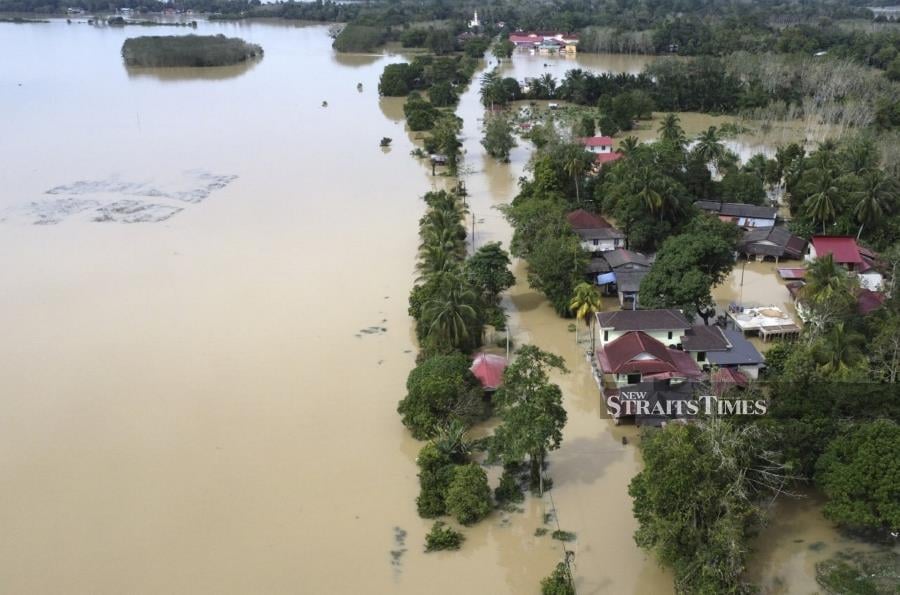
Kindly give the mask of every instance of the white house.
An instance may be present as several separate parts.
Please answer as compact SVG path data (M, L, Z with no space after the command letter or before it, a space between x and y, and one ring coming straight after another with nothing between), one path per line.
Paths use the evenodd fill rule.
M678 309L654 309L652 310L626 310L599 312L596 315L596 324L595 329L598 345L603 346L627 333L635 331L641 331L667 346L675 346L681 343L681 338L692 325Z
M623 233L608 223L604 218L579 208L567 215L567 220L572 228L581 239L582 248L591 253L598 253L610 251L624 247L625 237Z
M613 138L606 136L595 136L582 138L581 137L580 141L586 150L595 154L605 154L612 153L613 147Z

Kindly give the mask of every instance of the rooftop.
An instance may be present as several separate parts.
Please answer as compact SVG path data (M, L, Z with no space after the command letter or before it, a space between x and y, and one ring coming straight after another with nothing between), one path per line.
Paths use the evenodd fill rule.
M698 201L693 204L699 208L706 211L728 217L767 219L775 220L777 213L777 208L740 203L727 203L715 201Z
M650 259L643 254L620 248L615 250L604 252L603 256L612 268L614 269L628 265L635 265L648 269L651 265Z
M754 347L752 343L745 338L742 332L734 329L723 329L722 332L725 338L730 343L730 349L723 351L717 351L708 353L707 358L709 362L718 366L757 365L764 363L765 359L763 355Z
M608 136L594 136L592 137L584 137L579 139L581 143L585 146L589 147L602 146L612 146L613 142L612 138Z
M597 321L601 328L611 329L617 331L687 330L692 326L678 309L652 309L650 310L622 310L597 313Z
M720 328L716 326L695 325L686 331L685 335L680 338L684 351L696 351L700 352L725 351L731 346L725 338Z
M582 209L578 209L567 214L566 218L572 228L576 230L588 230L608 228L612 227L604 218L598 215Z
M698 366L688 354L668 348L659 341L640 331L634 331L625 334L597 350L597 359L605 373L620 374L639 373L643 376L661 374L688 377L698 377L702 374Z
M811 241L817 257L821 257L826 255L831 254L835 262L842 264L861 264L863 261L860 251L855 239L851 236L813 236Z
M502 356L493 354L479 353L474 359L470 369L474 375L478 378L481 383L483 388L487 390L495 390L502 385L503 374L507 366L507 360Z

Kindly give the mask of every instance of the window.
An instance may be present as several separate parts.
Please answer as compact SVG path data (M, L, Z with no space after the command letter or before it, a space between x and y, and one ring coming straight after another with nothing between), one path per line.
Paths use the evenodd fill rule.
M641 374L637 373L638 374L628 374L627 379L627 384L636 384L640 382L641 380Z
M705 362L706 360L706 353L702 351L701 351L697 353L697 361L700 362Z
M609 331L604 331L603 338L604 336L603 341L605 342L609 341Z
M671 340L673 339L673 333L674 332L670 331L668 333L668 339Z
M599 244L599 240L597 239L592 239L592 243L594 246L598 246Z

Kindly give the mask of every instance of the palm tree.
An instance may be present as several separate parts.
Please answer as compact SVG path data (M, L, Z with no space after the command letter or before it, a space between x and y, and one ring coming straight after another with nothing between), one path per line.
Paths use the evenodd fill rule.
M808 196L804 205L806 212L814 221L822 224L823 235L825 234L827 221L835 218L835 205L839 198L839 190L835 180L828 170L822 170L815 173L815 178L812 184L812 191Z
M683 146L685 142L685 135L683 130L680 125L680 119L675 113L669 113L664 118L658 130L661 140L669 142L678 146Z
M482 104L487 107L493 108L496 98L497 91L500 86L501 79L498 70L495 69L483 74L481 78L480 96Z
M593 353L594 347L594 341L593 324L596 313L602 311L602 301L595 288L589 283L583 282L574 287L574 294L569 306L570 311L575 314L576 319L583 321L591 330L591 350ZM576 344L578 340L577 325L576 327Z
M538 83L541 89L544 93L544 96L549 99L554 97L556 90L556 81L552 75L548 73L546 73L538 78Z
M807 265L805 282L798 295L800 302L808 312L809 334L811 338L821 334L830 322L837 317L843 317L855 302L854 288L856 283L846 270L836 262L830 253L818 257Z
M584 155L580 152L573 152L572 155L565 161L564 168L566 173L573 177L575 184L577 202L580 204L580 190L579 179L583 174L585 170L585 162Z
M844 320L836 323L823 339L816 350L816 356L820 363L819 370L828 375L844 373L857 363L863 359L862 348L865 341L863 336L851 330L846 329Z
M835 302L849 294L852 283L847 271L835 261L832 254L826 254L815 259L807 265L805 277L805 284L800 290L801 299L814 305Z
M707 164L712 164L718 171L720 163L726 158L727 152L723 144L715 126L710 126L707 130L699 134L697 138L697 143L694 149L695 153Z
M439 350L452 349L464 349L473 343L472 331L477 325L479 316L475 306L479 302L475 292L466 284L462 278L455 275L448 275L444 277L443 290L435 297L427 301L423 306L422 317L428 329L427 335Z
M854 211L860 226L857 236L858 240L865 225L874 223L881 217L885 210L885 206L892 196L892 185L889 179L880 171L874 170L861 177L861 185L859 189L849 194L857 202Z
M633 136L629 136L621 141L619 148L619 152L625 157L632 157L639 146L639 142L637 138Z

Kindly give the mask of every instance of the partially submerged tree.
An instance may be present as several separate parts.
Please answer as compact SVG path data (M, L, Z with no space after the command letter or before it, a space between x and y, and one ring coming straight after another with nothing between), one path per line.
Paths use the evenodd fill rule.
M517 351L516 358L505 371L503 385L494 396L494 400L500 411L502 423L497 429L491 444L491 456L506 464L523 462L526 458L530 461L532 481L538 486L539 493L543 494L543 464L548 452L558 448L562 439L562 430L568 417L562 405L562 393L559 386L550 382L549 375L550 370L567 371L562 358L527 344Z
M414 437L420 440L435 437L439 432L440 428L454 421L462 422L466 428L483 416L485 412L481 396L481 387L470 370L471 361L465 355L457 353L449 355L436 355L425 360L414 368L410 373L407 380L407 394L400 402L398 406L404 425L408 427Z
M737 227L710 217L701 216L694 220L684 233L667 239L658 253L656 261L641 283L640 298L642 305L649 308L660 308L677 307L697 314L707 323L715 311L711 294L711 288L725 280L734 266L734 254L737 242Z
M511 150L517 145L512 134L512 127L506 116L502 114L497 114L487 117L485 122L484 137L481 143L490 156L503 162L508 162Z

